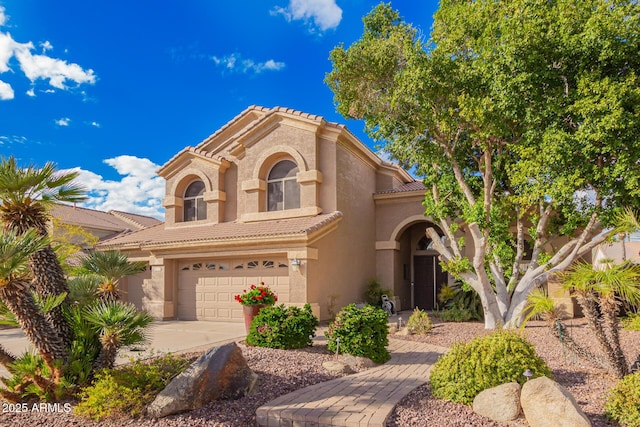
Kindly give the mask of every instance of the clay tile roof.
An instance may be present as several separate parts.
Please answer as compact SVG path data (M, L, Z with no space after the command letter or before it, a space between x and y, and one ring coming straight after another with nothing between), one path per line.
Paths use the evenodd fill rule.
M376 194L387 194L407 192L416 191L426 191L426 187L424 185L422 181L414 181L389 190L385 190L377 192Z
M250 240L254 241L261 238L280 237L302 237L307 236L341 219L343 213L336 211L331 213L308 217L250 222L246 223L230 222L166 228L165 224L161 224L138 231L118 236L100 243L96 246L105 248L110 247L142 246L149 247L169 245L192 244L206 244L223 243L233 241Z
M123 220L139 229L153 226L162 223L162 221L152 217L141 215L120 211L113 210L108 212L109 213Z

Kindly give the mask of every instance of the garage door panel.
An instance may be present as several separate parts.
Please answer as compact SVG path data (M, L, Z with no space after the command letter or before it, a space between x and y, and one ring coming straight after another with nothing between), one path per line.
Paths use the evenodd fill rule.
M231 321L242 321L243 313L240 305L234 300L234 296L248 289L252 284L259 285L261 281L274 290L278 296L280 302L289 302L289 287L288 268L286 268L286 260L256 260L252 258L244 261L235 261L195 260L182 262L179 273L178 298L178 319L185 319ZM238 266L243 268L234 268Z

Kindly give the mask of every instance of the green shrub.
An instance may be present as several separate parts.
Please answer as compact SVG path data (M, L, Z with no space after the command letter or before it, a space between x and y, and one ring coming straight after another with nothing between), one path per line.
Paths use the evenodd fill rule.
M438 299L443 308L436 315L446 322L464 322L474 320L483 320L483 310L480 298L476 291L464 282L458 281L450 286L445 284L438 295Z
M376 307L380 307L382 303L381 296L386 294L390 299L392 296L392 291L389 289L383 289L379 279L375 278L371 278L367 283L367 288L364 295L365 302Z
M84 389L81 394L81 402L75 407L75 414L87 416L95 420L124 415L136 417L141 415L144 409L167 384L190 364L189 360L177 357L170 354L148 362L142 361L136 361L129 365L113 369L106 369L98 372L92 385Z
M640 313L629 313L627 316L622 319L622 322L623 328L627 330L638 331L640 330Z
M430 378L432 393L436 397L470 405L477 394L486 389L510 382L517 382L521 384L527 379L522 375L526 369L530 369L534 377L546 376L551 377L551 372L544 361L536 355L534 347L520 335L512 331L504 330L486 336L477 338L467 343L459 343L454 345L449 352L439 359L433 367Z
M407 321L406 327L412 334L423 335L429 332L433 327L431 320L429 316L425 311L415 308L413 312Z
M636 372L626 376L618 382L610 392L605 404L605 411L608 417L620 423L621 425L629 427L636 427L640 426L640 372Z
M366 357L377 363L384 363L390 359L390 355L386 347L388 343L388 314L380 308L369 305L359 308L354 304L350 304L340 311L325 334L328 340L327 347L330 351L350 354L356 356Z
M301 348L312 345L312 337L315 336L315 330L319 323L317 318L312 312L310 304L305 304L303 310L297 307L273 306L262 308L258 314L253 320L245 342L249 345L263 347L282 349L288 349Z

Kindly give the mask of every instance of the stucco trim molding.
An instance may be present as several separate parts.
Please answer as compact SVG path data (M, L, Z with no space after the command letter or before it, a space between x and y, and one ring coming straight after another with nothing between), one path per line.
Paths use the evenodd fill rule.
M389 241L397 241L401 233L410 225L420 222L433 223L433 218L422 215L413 215L406 218L399 223L394 229L389 237Z
M214 191L205 192L204 195L204 201L208 202L217 201L226 201L226 192L218 190L214 190Z
M247 180L242 182L241 185L241 189L246 192L265 191L266 191L267 185L265 180L259 179L250 179L252 180Z
M261 176L261 173L264 169L264 165L272 156L277 155L287 154L293 158L299 169L299 174L309 171L304 158L298 151L288 146L282 145L277 145L262 152L256 161L252 176L255 179L267 178Z
M319 208L314 206L304 208L262 212L252 213L246 213L241 215L241 222L249 222L269 220L276 220L300 217L313 216L320 214L323 211Z
M400 249L400 242L399 242L395 240L390 240L392 241L377 241L375 244L375 249L378 250L395 250L399 251Z
M322 183L323 177L322 173L317 170L310 170L303 172L299 172L297 175L297 183L307 183L311 182Z

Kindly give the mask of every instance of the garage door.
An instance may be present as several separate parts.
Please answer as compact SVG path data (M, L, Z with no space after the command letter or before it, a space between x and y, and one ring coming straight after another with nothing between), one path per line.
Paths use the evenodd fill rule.
M289 292L288 263L287 259L266 258L262 259L234 260L188 260L179 262L178 303L178 319L186 320L243 321L242 306L234 300L234 296L241 293L252 284L259 285L262 281L277 294L279 302L289 302Z

